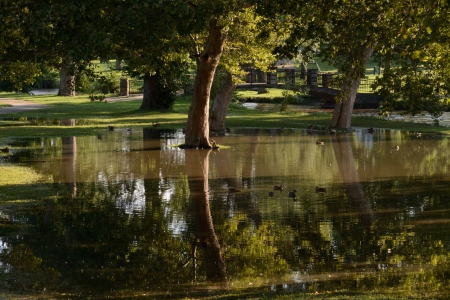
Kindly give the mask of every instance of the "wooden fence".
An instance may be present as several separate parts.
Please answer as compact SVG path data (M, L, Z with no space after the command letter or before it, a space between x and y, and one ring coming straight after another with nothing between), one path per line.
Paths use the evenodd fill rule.
M256 86L267 85L273 87L283 87L287 84L301 86L310 85L308 86L327 87L335 89L340 89L340 84L335 79L338 74L318 72L320 70L315 70L310 69L306 70L290 69L281 69L273 70L273 72L265 73L255 69L248 69L247 75L243 79L246 83L238 86L242 88L244 87L251 88L252 85ZM132 79L128 79L128 89L129 94L143 94L143 80ZM371 86L375 80L366 78L361 80L358 92L374 92Z

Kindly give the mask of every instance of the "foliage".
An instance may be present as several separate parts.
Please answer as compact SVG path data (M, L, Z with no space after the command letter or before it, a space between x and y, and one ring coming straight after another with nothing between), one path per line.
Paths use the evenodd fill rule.
M422 72L412 72L406 73L400 67L386 72L383 76L377 79L373 86L378 89L375 93L382 96L383 100L380 104L380 115L386 114L395 109L404 109L408 112L414 115L427 111L436 119L441 116L443 112L448 108L447 100L439 95L439 84L433 76L428 76Z
M158 109L172 109L176 98L176 91L178 91L180 87L178 86L175 78L171 76L161 76L158 72L158 76L155 76L156 82L156 86L154 90L150 92L155 93L155 98L158 99L157 104L155 108Z
M89 95L89 98L91 102L93 102L97 100L101 102L106 99L105 95Z
M59 75L58 71L54 68L41 64L41 70L42 70L41 74L34 78L33 87L33 88L42 89L57 88L59 85Z
M24 61L25 62L15 61L0 66L0 80L7 80L11 84L14 89L18 91L22 91L23 89L32 85L38 75L43 74L39 65L35 63Z
M106 94L119 92L120 73L114 70L110 67L104 70L98 71L100 67L98 63L91 62L87 67L83 67L78 69L76 75L76 84L77 90L88 94L101 93Z
M448 9L444 6L423 5L422 7L417 7L417 26L402 30L399 38L393 41L394 46L388 49L385 48L379 51L387 56L394 58L396 63L395 67L387 68L382 77L377 79L374 87L380 89L377 93L384 97L381 113L386 113L399 105L413 115L426 111L437 118L448 108L448 101L450 93L450 74L449 70L450 62L450 49L447 42L450 33L447 27L441 28L444 16L448 13Z

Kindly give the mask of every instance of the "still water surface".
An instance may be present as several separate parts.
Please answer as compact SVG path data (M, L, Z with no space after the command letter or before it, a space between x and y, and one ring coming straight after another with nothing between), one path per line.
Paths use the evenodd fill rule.
M370 133L364 130L333 136L299 130L237 130L226 136L214 137L218 144L228 146L218 150L180 150L175 146L184 142L182 131L135 130L104 131L102 137L78 137L46 138L18 141L10 159L15 163L32 168L51 182L44 194L37 188L30 205L9 215L10 220L23 224L20 232L0 237L1 269L3 273L28 275L9 284L11 290L30 289L41 292L66 292L79 297L95 296L144 295L157 298L200 297L225 289L266 289L268 293L299 292L325 293L333 290L360 291L402 291L406 293L445 295L450 277L450 250L449 141L447 137L381 130ZM284 190L273 190L274 185L283 185ZM326 192L316 192L316 187L325 188ZM295 197L288 196L295 189Z

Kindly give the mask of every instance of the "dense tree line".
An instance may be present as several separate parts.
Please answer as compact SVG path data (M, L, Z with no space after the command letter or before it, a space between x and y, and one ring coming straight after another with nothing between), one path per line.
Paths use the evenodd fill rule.
M340 73L341 90L332 121L332 127L350 128L352 110L360 80L364 77L367 62L374 54L385 72L377 81L379 95L383 95L382 112L392 110L401 98L404 107L414 114L426 110L437 116L444 110L450 87L449 60L449 2L441 0L417 0L405 2L324 0L312 2L308 1L222 0L213 2L202 0L191 1L177 0L154 1L140 0L125 1L107 0L93 2L84 0L69 4L63 1L1 0L0 47L0 79L15 81L18 88L34 79L41 71L42 64L59 68L61 78L60 95L74 95L76 72L87 69L91 60L117 58L126 62L128 73L144 77L144 96L141 109L157 109L171 107L175 98L176 84L182 74L195 68L196 75L186 133L186 148L210 148L209 130L223 130L226 111L243 65L252 63L263 69L267 68L278 58L296 56L300 46L306 58L314 52L324 60L337 67ZM224 84L210 108L211 87L218 69L225 74Z

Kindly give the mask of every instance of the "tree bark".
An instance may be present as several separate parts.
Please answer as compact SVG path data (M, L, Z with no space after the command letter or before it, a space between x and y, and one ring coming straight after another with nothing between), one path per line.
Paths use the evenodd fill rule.
M215 97L211 106L209 121L210 129L212 131L225 131L225 121L228 109L232 99L232 97L237 85L232 81L232 77L229 72L226 77L222 83Z
M60 86L58 94L58 96L75 96L75 78L73 66L73 59L69 56L67 56L62 59L62 65L60 73Z
M361 80L360 76L355 75L358 71L356 67L345 72L345 77L341 87L341 93L342 97L340 102L337 102L334 110L332 119L331 126L344 129L351 129L351 120L353 109L354 104L356 97L357 91L359 87ZM373 48L368 46L363 46L360 53L359 62L364 69L373 52Z
M384 62L384 72L387 73L390 71L391 67L392 59L392 55L391 51L388 51L386 54Z
M157 84L158 84L157 80L158 72L154 75L150 75L149 73L146 73L144 77L144 84L143 101L140 107L141 110L147 110L156 109L158 105L157 104L158 98L157 100L156 94L157 96Z
M118 70L122 70L123 66L123 64L122 60L117 58L115 64L115 69Z
M192 103L189 110L185 140L185 148L211 148L209 141L209 100L211 87L216 69L223 51L223 47L227 37L227 33L223 31L223 27L217 25L217 20L215 19L210 22L208 40L202 53L199 54L197 61L197 72L194 87Z

